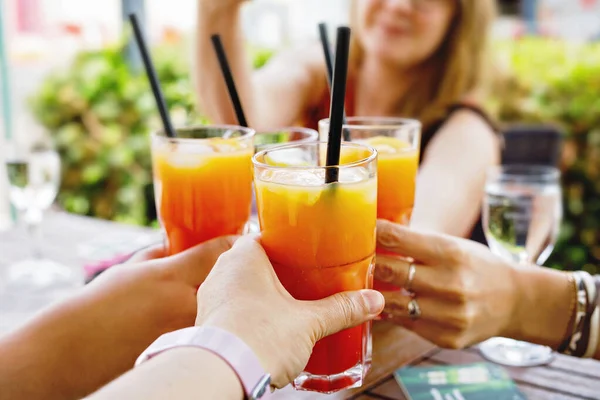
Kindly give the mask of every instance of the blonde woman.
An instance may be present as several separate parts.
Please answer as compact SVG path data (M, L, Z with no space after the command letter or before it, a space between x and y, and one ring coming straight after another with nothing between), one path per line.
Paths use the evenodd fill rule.
M487 36L494 14L494 0L354 0L351 5L353 38L346 105L348 116L397 116L417 118L423 122L422 156L412 226L459 236L484 239L478 219L486 168L499 161L499 144L492 124L480 107ZM197 87L201 108L213 121L235 123L236 119L221 77L209 40L211 33L220 33L230 60L250 125L258 129L278 127L301 123L314 128L318 120L327 116L329 96L323 55L319 45L287 51L277 55L263 68L253 72L244 55L244 41L240 27L240 10L243 0L199 0L197 39Z

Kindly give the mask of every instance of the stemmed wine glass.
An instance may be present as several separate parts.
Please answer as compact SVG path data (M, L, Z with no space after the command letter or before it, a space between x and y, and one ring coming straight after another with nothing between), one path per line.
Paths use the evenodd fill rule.
M10 201L19 215L19 219L26 227L27 239L30 243L31 251L30 257L8 266L5 279L5 288L10 291L14 289L20 293L27 292L36 292L47 289L53 290L72 285L76 277L73 271L65 266L43 257L41 246L42 242L41 227L44 213L53 202L58 192L61 172L60 158L56 151L45 145L40 144L26 145L16 142L6 144L4 157L8 176Z
M483 215L485 235L492 252L507 260L524 266L541 265L546 261L553 249L558 236L559 228L562 217L562 198L560 182L560 171L554 167L534 165L506 165L491 168L487 175L483 208ZM481 354L491 361L505 365L522 367L542 365L551 361L553 356L552 350L548 347L505 338L491 338L480 345Z

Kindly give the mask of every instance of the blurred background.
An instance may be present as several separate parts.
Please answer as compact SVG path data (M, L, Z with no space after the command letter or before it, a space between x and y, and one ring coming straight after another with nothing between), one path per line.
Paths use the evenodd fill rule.
M0 150L8 140L50 142L60 151L64 172L57 205L69 212L138 225L157 225L151 182L148 132L160 125L152 96L135 49L129 45L123 17L133 11L141 15L173 118L177 122L204 121L202 111L195 107L190 70L193 51L192 42L197 0L0 0ZM489 108L508 131L515 125L554 124L565 134L559 161L563 174L565 216L559 242L547 265L556 268L573 270L582 268L591 273L600 273L600 0L523 0L519 1L499 1L500 14L494 28L494 42L490 71L495 78L488 102ZM254 0L243 10L248 49L255 68L260 68L275 50L317 39L317 22L326 21L331 27L347 22L349 0ZM0 230L13 224L15 214L9 206L4 163L0 162Z

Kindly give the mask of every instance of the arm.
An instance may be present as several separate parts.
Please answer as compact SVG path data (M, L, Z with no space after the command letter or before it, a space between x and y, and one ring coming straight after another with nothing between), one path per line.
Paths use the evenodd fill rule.
M468 236L480 213L484 188L486 168L499 163L499 143L495 134L482 118L470 111L457 111L449 120L431 142L425 154L418 177L415 204L411 222L411 226L416 228L435 231L461 237Z
M440 346L450 348L464 348L494 336L502 336L547 345L556 349L572 331L574 289L567 273L537 266L516 266L492 254L487 247L477 243L443 234L420 232L381 219L377 226L378 248L415 259L415 272L411 286L421 307L422 315L419 320L411 320L406 311L411 298L398 291L383 293L386 298L384 317L409 329ZM406 284L410 262L393 256L377 254L375 277L379 280L399 286ZM600 359L600 351L596 351L594 358Z
M201 398L212 399L234 400L243 399L242 387L236 375L222 358L206 350L191 347L171 350L159 355L150 361L129 372L89 397L90 400L98 400L124 398L133 400L140 399L148 400L171 399L197 399Z
M31 399L73 399L86 395L130 368L141 351L162 333L185 326L194 320L194 294L192 286L187 293L184 285L173 285L167 281L151 278L132 270L106 272L93 284L67 300L44 311L29 323L0 340L0 399L26 398ZM152 270L152 265L143 265Z
M247 119L252 127L258 130L294 125L304 111L317 97L315 92L326 90L327 86L323 56L319 52L318 45L306 49L286 52L276 56L265 66L258 71L251 70L249 61L244 52L244 41L240 25L240 16L241 0L199 0L196 48L196 89L201 110L214 122L236 124L237 120L210 41L210 36L215 33L220 33Z
M196 315L196 288L201 284L219 256L232 245L234 238L225 237L212 240L172 257L152 260L146 259L163 256L162 252L153 251L134 257L132 264L113 267L73 296L43 311L24 326L0 339L0 399L26 399L30 400L73 399L87 395L131 368L141 352L161 334L191 325Z
M271 386L282 387L290 383L306 365L316 342L324 337L375 318L383 308L383 298L380 293L372 290L339 293L324 299L313 301L296 301L280 283L264 250L253 237L245 237L237 241L232 250L222 255L205 281L198 289L196 326L218 327L229 332L241 340L253 351L264 370L271 375ZM118 399L242 399L242 388L236 375L221 358L203 350L185 348L169 349L119 378L92 396L91 400ZM249 314L260 318L248 318Z
M528 267L514 267L515 277L514 282L517 288L517 298L514 317L502 335L516 339L546 345L556 349L563 341L567 332L571 329L572 312L571 307L573 291L566 273L542 267L530 266Z
M169 278L152 277L136 269L127 271L106 271L106 279L84 289L77 295L45 311L28 324L0 341L0 398L55 399L79 398L91 392L130 368L140 352L161 334L190 324L194 321L195 307L194 287L176 283ZM144 263L143 267L149 270L154 269L153 265ZM37 382L30 385L24 382Z
M506 333L506 336L535 343L546 345L556 349L560 346L565 339L566 334L572 333L575 316L575 311L571 308L574 296L572 284L568 279L567 273L546 268L534 266L536 267L522 268L518 269L516 282L520 295L518 302L521 306L516 310L515 317L510 328ZM600 345L591 357L600 361ZM600 276L594 276L594 280L599 280ZM598 299L595 306L598 307Z

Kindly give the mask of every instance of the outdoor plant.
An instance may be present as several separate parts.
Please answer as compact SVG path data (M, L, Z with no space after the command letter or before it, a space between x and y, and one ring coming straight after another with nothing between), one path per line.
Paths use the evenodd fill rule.
M600 273L600 73L600 43L582 44L535 38L528 38L513 42L498 43L496 55L501 61L503 78L499 80L492 101L502 122L556 123L566 132L561 168L563 173L564 218L559 241L547 265L557 268L572 270L582 268L592 273Z
M95 51L90 51L79 54L68 69L60 71L47 77L31 101L31 107L36 118L50 133L63 161L63 177L58 202L69 212L136 224L149 224L155 217L151 181L150 132L160 127L157 110L145 74L141 71L132 71L123 56L122 45ZM181 123L196 119L190 76L181 52L165 47L154 52L156 68L164 90L167 104L175 121Z
M152 224L155 218L153 193L151 183L149 132L160 127L154 102L144 74L132 72L123 57L121 46L79 54L69 69L48 77L32 100L32 109L35 116L51 133L64 162L63 181L58 201L68 211L91 216L138 224ZM557 268L570 270L582 268L593 273L600 272L600 44L576 44L537 38L527 38L516 41L497 42L494 49L496 83L488 102L502 122L555 123L561 125L566 133L562 164L565 213L559 242L547 265ZM202 121L195 107L186 51L183 46L171 46L155 49L154 58L171 113L179 122ZM271 51L251 49L254 54L253 65L258 69L269 59Z

